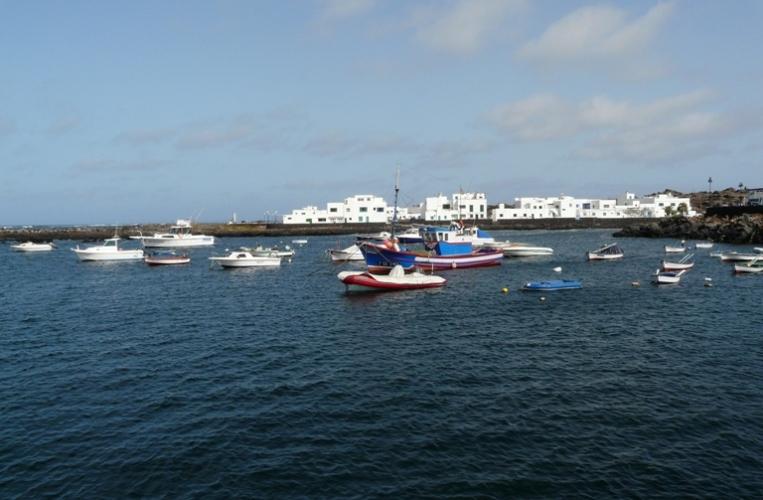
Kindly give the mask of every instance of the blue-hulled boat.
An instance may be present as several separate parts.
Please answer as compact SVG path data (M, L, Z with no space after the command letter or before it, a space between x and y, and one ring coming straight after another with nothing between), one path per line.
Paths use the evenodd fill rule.
M503 257L502 251L488 248L474 249L470 240L451 228L427 227L420 231L427 251L421 252L409 251L398 245L396 241L391 240L380 244L369 242L363 242L360 246L370 272L382 273L387 272L395 265L399 265L408 270L418 269L434 270L458 269L499 265Z
M580 289L582 288L581 280L564 280L558 280L536 281L526 283L521 290L526 291L554 291Z

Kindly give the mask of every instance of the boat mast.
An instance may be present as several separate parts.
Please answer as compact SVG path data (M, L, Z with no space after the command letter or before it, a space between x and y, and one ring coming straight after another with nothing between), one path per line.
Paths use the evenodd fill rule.
M396 173L395 190L394 205L393 214L391 235L393 240L395 237L395 230L397 222L397 211L398 201L399 185L399 181L400 171L398 166Z

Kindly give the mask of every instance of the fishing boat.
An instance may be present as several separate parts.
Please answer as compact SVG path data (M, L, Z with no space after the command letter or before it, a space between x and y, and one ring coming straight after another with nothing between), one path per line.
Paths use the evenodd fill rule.
M396 265L400 265L407 270L419 269L430 270L463 269L468 268L500 265L503 255L501 251L489 248L473 249L471 242L453 242L457 233L448 228L429 227L422 231L426 251L408 251L399 246L396 241L391 240L381 243L363 242L360 246L370 272L383 273Z
M260 256L252 254L247 248L242 249L231 252L226 256L217 256L209 257L209 260L220 265L225 268L255 267L270 266L280 266L281 262L281 258L276 256Z
M364 257L359 246L356 243L350 246L340 250L336 249L332 249L328 250L330 256L332 261L336 262L359 261L363 261Z
M743 264L735 264L734 269L735 273L759 273L763 272L763 256L759 259L753 260Z
M580 289L582 288L582 284L580 280L574 280L565 279L561 280L555 280L535 281L527 282L522 288L523 291L541 291L545 292L567 290Z
M658 270L655 274L652 281L656 284L678 284L682 276L687 272L686 270L672 271L662 271Z
M511 244L503 246L501 250L504 256L509 257L522 257L545 256L553 255L554 251L553 248L547 247L534 246L522 243L511 243Z
M695 244L695 248L698 249L708 249L713 248L714 244L713 242L700 242Z
M721 261L726 262L748 262L761 258L760 254L752 253L726 252L728 253L722 253L720 256Z
M621 259L624 257L624 253L617 243L612 243L601 247L596 250L587 252L587 260L591 261L596 260L610 260Z
M153 252L145 255L144 258L144 262L150 266L167 265L178 265L190 263L191 259L188 254L178 254L174 252Z
M266 247L260 245L254 248L241 247L255 256L272 257L284 257L289 258L294 256L296 252L288 245L286 245L282 248L278 246Z
M52 243L38 243L27 241L27 242L16 244L10 245L11 250L19 252L43 252L52 251L56 246Z
M693 259L694 255L692 254L687 254L681 258L678 262L670 262L662 259L661 266L661 271L673 271L686 270L691 269L694 265Z
M155 248L185 248L194 247L211 246L215 244L215 240L214 236L192 234L192 230L191 221L186 219L178 219L175 225L171 226L169 232L165 233L156 233L152 236L131 236L131 239L142 240L144 247Z
M425 274L418 272L414 272L406 274L402 266L396 265L390 270L389 274L383 275L374 274L370 272L356 272L348 271L340 272L337 276L340 281L345 284L347 291L393 291L408 290L440 287L444 286L447 280L439 276Z
M91 246L84 248L77 247L71 249L81 261L112 261L135 260L142 260L144 257L144 251L141 249L126 249L120 248L119 244L120 238L116 236L105 240L102 245Z
M682 253L686 252L686 247L683 242L682 242L681 246L677 246L665 245L664 248L665 253Z

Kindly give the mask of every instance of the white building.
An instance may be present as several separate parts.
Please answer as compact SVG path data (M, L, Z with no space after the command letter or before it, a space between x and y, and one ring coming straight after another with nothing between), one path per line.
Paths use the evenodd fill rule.
M484 219L488 218L487 206L487 199L485 193L453 193L451 199L442 194L432 197L427 197L424 202L410 211L411 215L415 215L426 221L450 221L462 219L472 220L473 219Z
M356 195L345 199L343 202L328 202L325 209L320 209L314 205L294 210L289 214L283 216L282 221L285 224L351 223L386 223L390 219L393 208L388 206L383 198L371 195ZM402 210L398 209L398 217L402 218L400 214Z
M638 198L632 193L626 193L616 199L582 199L566 196L540 198L536 197L528 197L516 198L512 207L501 204L491 212L491 219L495 221L517 219L572 218L621 218L636 217L640 218L665 217L668 212L675 213L685 211L686 215L692 216L697 214L691 208L689 198L679 198L669 194L660 194L650 197Z
M746 198L747 198L747 206L763 206L763 189L752 189L748 190Z

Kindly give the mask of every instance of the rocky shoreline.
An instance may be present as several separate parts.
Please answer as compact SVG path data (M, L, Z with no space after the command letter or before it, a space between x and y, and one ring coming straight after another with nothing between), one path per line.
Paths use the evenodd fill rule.
M756 244L763 243L763 215L757 214L744 214L733 217L701 216L691 218L681 217L673 217L647 223L628 226L613 235L616 237L638 237L661 238L691 239L738 244Z

